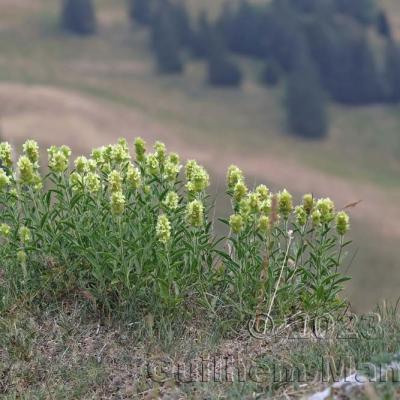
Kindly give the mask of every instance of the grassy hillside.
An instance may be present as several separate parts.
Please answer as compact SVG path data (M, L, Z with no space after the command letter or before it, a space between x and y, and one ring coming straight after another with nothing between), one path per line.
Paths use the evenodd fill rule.
M333 197L342 205L361 199L363 203L354 212L354 236L359 252L350 272L355 276L349 292L358 306L371 305L381 296L394 296L400 280L396 247L400 234L396 220L400 215L396 203L400 198L399 180L400 172L400 107L377 106L350 108L335 105L331 106L331 129L329 138L323 142L309 142L296 139L287 133L281 105L283 98L282 87L269 91L259 85L257 73L262 66L256 62L241 61L246 72L246 81L241 89L229 90L213 89L205 86L205 66L200 62L190 62L183 77L160 77L155 75L152 56L147 47L148 32L140 27L131 27L127 19L124 1L98 0L99 32L95 37L83 39L63 35L58 28L58 3L53 0L4 0L0 6L0 95L2 107L0 113L3 133L6 138L19 142L28 136L38 137L44 143L65 142L82 151L97 143L109 142L111 137L140 135L151 138L161 136L168 143L175 143L183 153L189 156L195 155L222 176L227 165L232 162L239 164L255 178L261 178L274 187L285 185L294 192L308 190ZM395 26L400 25L400 8L395 0L382 0ZM194 13L200 4L215 14L221 1L210 0L204 1L188 0ZM22 85L36 86L26 93ZM368 288L368 300L364 297Z

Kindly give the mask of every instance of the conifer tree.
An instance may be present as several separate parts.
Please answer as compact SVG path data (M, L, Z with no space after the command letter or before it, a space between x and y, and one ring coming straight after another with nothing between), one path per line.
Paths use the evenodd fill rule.
M211 25L208 19L207 15L204 11L199 14L197 22L195 27L191 31L189 46L191 51L192 55L197 58L204 58L208 56L210 45L210 39Z
M267 61L264 67L264 69L262 73L262 82L268 86L272 87L278 84L280 79L280 69L278 63L273 59L268 61Z
M367 25L373 23L376 17L377 9L375 0L335 0L337 9L340 12L348 15L362 23Z
M248 56L262 58L266 56L267 44L266 40L268 33L270 15L265 7L255 5L247 1L243 1L235 14L230 16L230 21L227 20L229 15L225 17L225 21L220 21L220 25L225 25L225 32L228 33L225 40L230 50ZM229 32L227 29L229 26Z
M363 104L374 103L382 100L381 85L381 80L374 56L366 35L352 37L348 37L341 41L335 52L335 62L332 66L329 84L333 97L338 101L350 104Z
M155 19L153 24L152 39L153 47L155 52L158 70L162 73L180 73L183 69L183 64L180 51L179 34L176 25L168 12L160 11Z
M92 0L63 0L62 14L61 19L61 24L63 29L67 31L81 35L86 35L93 34L96 30L96 19L95 12Z
M364 29L352 21L331 22L322 20L314 20L306 29L308 42L310 47L312 56L318 67L323 84L334 100L349 104L365 104L377 102L382 100L382 78L376 62L372 48Z
M154 8L155 4L154 0L130 0L130 16L132 20L144 25L150 24L153 16Z
M190 46L190 42L192 34L192 31L190 22L190 18L186 7L184 1L180 1L171 6L170 13L171 17L175 22L178 35L179 42L181 46Z
M399 45L392 41L389 41L386 50L386 69L385 73L386 91L386 101L394 103L400 102L400 49Z
M292 71L295 67L297 62L303 55L306 50L306 43L303 31L300 24L295 11L288 0L273 0L271 7L271 11L273 16L270 21L270 26L266 39L268 43L269 52L284 70L288 72Z
M325 95L318 77L318 73L310 60L303 60L299 66L289 75L287 84L286 95L286 101L288 124L291 131L297 135L310 138L322 138L327 134L328 128L328 122Z
M240 86L242 79L242 74L238 66L231 58L219 33L214 29L210 34L210 47L208 57L208 77L209 83L215 86Z
M384 10L381 10L378 15L377 18L377 29L380 34L388 38L391 38L391 29L389 21L386 14Z

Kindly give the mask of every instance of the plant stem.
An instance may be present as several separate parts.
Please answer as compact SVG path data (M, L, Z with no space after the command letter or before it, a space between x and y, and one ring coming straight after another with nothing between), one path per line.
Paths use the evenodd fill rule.
M284 268L287 261L288 256L290 248L292 241L292 235L290 235L289 234L287 247L284 259L280 270L280 274L277 282L275 288L271 301L270 306L268 311L268 315L270 315L275 299L280 283L283 273Z

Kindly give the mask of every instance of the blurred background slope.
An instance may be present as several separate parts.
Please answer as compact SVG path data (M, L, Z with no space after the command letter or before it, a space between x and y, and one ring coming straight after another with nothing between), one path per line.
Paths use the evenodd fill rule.
M174 36L171 10L163 8L143 20L122 0L95 0L83 6L86 16L81 20L59 0L0 0L0 125L2 138L18 146L28 137L37 139L44 147L53 144L69 144L77 154L113 141L122 135L131 140L139 134L150 143L157 137L186 158L197 157L213 172L215 193L223 194L225 168L232 163L238 164L249 177L249 183L263 181L275 189L286 187L297 195L310 191L316 195L333 197L340 208L362 199L360 204L351 209L354 246L345 266L353 279L346 291L356 309L366 310L383 298L395 300L399 296L400 274L399 248L400 236L400 107L395 90L397 78L400 91L400 66L397 43L400 38L400 3L395 0L354 0L361 8L335 10L333 18L327 1L327 9L309 10L317 2L312 0L297 1L306 8L300 10L291 4L297 0L257 1L239 4L234 0L186 0L178 5L187 11L188 35ZM358 61L352 67L357 78L362 75L369 84L376 78L377 85L373 92L351 93L346 97L321 72L325 58L299 56L292 66L284 64L302 45L303 25L331 33L335 39L342 29L354 33L357 46L349 47L344 54ZM281 13L283 27L292 18L294 22L285 31L295 30L285 40L286 51L280 58L269 41L263 54L250 54L240 41L254 24L237 12L244 7L259 16L270 7L285 7ZM348 65L343 64L342 76L351 78ZM391 55L393 75L389 81L388 63ZM344 92L355 83L342 81ZM371 88L360 80L354 87ZM339 68L338 58L332 58L332 65ZM319 31L312 31L311 38L319 38ZM239 17L243 17L243 31L238 24ZM367 2L373 7L365 13ZM367 75L376 68L376 75Z

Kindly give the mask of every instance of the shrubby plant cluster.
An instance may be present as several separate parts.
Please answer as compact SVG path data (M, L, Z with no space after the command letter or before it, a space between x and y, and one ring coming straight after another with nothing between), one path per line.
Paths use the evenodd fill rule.
M331 199L317 199L306 193L299 205L294 205L293 197L286 189L274 194L263 184L250 189L242 172L237 166L228 167L226 192L233 209L229 218L214 218L213 204L207 191L211 181L206 169L192 159L183 165L178 154L168 152L163 142L156 142L152 152L147 151L144 140L137 138L134 143L134 158L126 140L121 138L116 144L94 149L89 157L79 156L72 162L70 149L66 146L48 148L48 173L41 172L39 145L31 139L24 144L22 154L14 161L13 148L6 142L0 144L0 199L1 271L5 282L0 287L0 308L7 309L22 299L55 301L77 296L90 300L97 310L106 313L125 312L135 319L146 315L188 318L200 311L210 317L241 321L249 316L263 312L279 315L299 311L318 313L339 309L344 305L339 296L345 277L340 269L345 247L349 244L343 239L349 228L349 216L343 211L337 212ZM217 234L219 222L227 227L225 235Z

